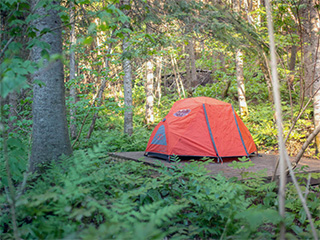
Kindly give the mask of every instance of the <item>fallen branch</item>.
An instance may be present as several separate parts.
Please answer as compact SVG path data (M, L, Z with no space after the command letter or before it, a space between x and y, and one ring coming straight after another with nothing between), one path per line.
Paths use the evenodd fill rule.
M165 78L174 77L177 75L179 76L180 75L184 75L188 72L185 71L183 72L173 73L165 75L162 75L161 78ZM207 70L197 69L196 72L212 73L214 73L210 70Z
M304 153L307 148L312 141L317 135L320 131L320 124L308 137L304 144L303 145L300 151L297 155L293 163L292 164L292 168L295 169Z

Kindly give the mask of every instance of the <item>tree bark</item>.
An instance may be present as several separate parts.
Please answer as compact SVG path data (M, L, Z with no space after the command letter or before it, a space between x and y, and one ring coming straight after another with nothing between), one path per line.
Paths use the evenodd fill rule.
M76 42L75 35L75 25L74 6L74 2L70 0L70 21L71 25L70 38L70 81L72 82L74 81L76 76L76 72L75 55L74 46ZM72 83L70 87L70 96L71 100L70 115L70 133L71 139L75 139L77 135L76 114L76 106L75 108L76 100L76 89L74 85L74 83Z
M197 85L197 77L195 61L194 42L193 38L191 37L188 41L188 45L186 46L187 54L188 54L186 64L187 75L188 83L188 92L192 92L193 88L195 88Z
M274 98L276 114L278 135L278 142L280 153L280 178L278 195L279 207L279 212L280 216L284 219L285 217L285 208L286 186L286 172L285 174L286 166L286 160L290 160L289 159L285 146L283 138L282 118L281 101L279 88L279 84L277 68L276 49L275 50L274 32L273 27L271 7L269 1L270 0L266 0L267 20L268 30L270 45L270 60L272 76ZM280 222L280 239L285 239L286 230L284 220L283 221Z
M317 90L320 86L320 62L319 33L319 14L315 0L304 0L301 2L300 13L302 18L301 22L303 43L304 63L304 75L305 83L304 88L306 96L310 97L314 94L313 102L314 118L314 124L316 129L320 124L320 94ZM320 136L316 136L315 140L316 144L316 153L320 153Z
M269 61L265 55L264 56L264 60L261 60L260 65L260 67L264 76L265 80L267 84L268 94L268 99L272 104L273 102L272 83L271 78L271 74L270 69L268 64L268 60Z
M72 150L68 133L68 129L66 115L65 97L64 76L63 65L60 59L49 61L44 58L43 65L33 75L34 86L33 87L33 118L32 141L31 160L30 165L31 171L35 171L39 164L49 162L53 160L57 160L62 154L68 155L72 154ZM32 0L32 9L35 14L39 16L33 23L34 27L38 30L37 34L40 40L50 45L50 49L47 50L50 56L54 54L62 54L62 35L61 20L56 9L58 8L60 1L51 1L48 6L52 6L51 8L37 7L38 0ZM31 57L34 62L38 63L42 60L41 53L42 49L38 46L34 46L31 52ZM40 36L40 32L45 29L53 30ZM39 85L36 80L41 81Z
M162 76L161 78L162 74L162 56L157 56L156 65L156 94L155 94L158 99L158 105L160 104L161 98L161 82Z
M174 77L176 84L177 91L178 93L179 99L181 99L181 93L179 81L179 73L176 72L176 70L173 56L171 55L170 54L171 58L172 68L174 73Z
M146 122L148 125L154 123L154 115L153 111L154 99L154 94L153 96L154 90L154 68L153 57L149 57L149 58L146 64L146 83L145 87L146 99L145 114ZM146 23L146 31L148 34L152 34L152 29L150 23Z
M8 97L10 109L9 107L8 125L9 127L9 132L13 132L14 131L16 127L17 117L17 111L18 95L16 91L12 91L14 92L9 93Z
M313 105L314 111L314 122L315 128L318 128L320 125L320 91L317 91L318 88L319 90L320 84L320 53L319 38L318 36L317 46L315 50L315 58L314 56L315 62L315 81L313 85L314 99ZM316 153L319 153L320 151L320 136L319 134L315 137L316 149Z
M186 82L188 95L190 95L192 91L192 87L191 84L192 80L191 73L191 66L190 62L191 62L190 58L189 49L189 42L188 45L185 45L185 50L186 56L185 60L186 70Z
M245 88L243 70L243 55L240 49L238 49L236 55L236 63L237 81L238 96L239 102L240 114L241 116L245 116L249 114L248 109L246 101L245 92Z
M124 103L125 107L124 118L124 133L129 134L127 135L131 136L133 132L133 121L132 100L132 84L131 65L131 61L129 57L128 57L130 50L130 34L125 32L125 36L123 40L123 44L122 46L124 59L123 60L123 68L124 74L123 78L124 82ZM123 6L130 6L130 0L123 0L122 3ZM130 25L128 21L124 23L124 28L125 28L129 29ZM125 15L128 15L128 10L124 9L123 11Z
M303 95L310 97L312 94L313 90L312 86L314 81L315 74L314 70L315 70L314 62L315 64L315 47L317 44L317 28L316 26L317 12L314 0L302 0L300 6L300 12L301 18L303 46L304 82L304 88L305 94Z
M145 111L146 123L148 124L152 124L154 121L153 106L154 102L153 91L153 84L154 78L153 69L154 65L151 59L149 59L146 65L146 84L145 88L146 96L146 113Z
M189 41L189 53L190 57L191 71L191 87L194 88L197 86L197 77L196 68L195 61L196 63L194 47L194 41L192 37Z

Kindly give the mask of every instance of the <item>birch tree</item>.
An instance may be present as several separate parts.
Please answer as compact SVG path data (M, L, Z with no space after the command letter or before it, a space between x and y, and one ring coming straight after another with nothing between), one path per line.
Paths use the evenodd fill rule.
M123 52L123 62L122 62L124 74L123 78L124 84L124 103L125 107L124 118L124 133L129 134L127 135L132 135L133 131L133 122L132 101L132 86L131 61L129 56L130 50L130 33L128 32L130 25L128 21L127 20L124 24L124 28L128 29L127 30L124 37L122 46ZM130 0L123 0L122 5L124 9L123 11L125 15L129 14L128 8L130 8Z
M245 88L243 70L243 55L241 50L239 48L236 53L236 72L237 80L238 98L240 111L240 115L243 116L249 115L248 114L248 109L246 101L245 92Z
M153 62L152 57L149 57L147 62L146 65L146 83L145 87L146 97L146 106L145 113L146 123L148 124L152 124L154 121L154 115L153 111L154 99L153 95L154 89L153 90L154 78L154 66ZM146 25L146 30L147 34L152 34L152 30L149 22Z
M154 122L153 106L154 102L153 91L153 86L154 78L153 69L154 65L151 59L149 59L146 64L146 85L145 89L146 93L146 120L147 124L150 124Z

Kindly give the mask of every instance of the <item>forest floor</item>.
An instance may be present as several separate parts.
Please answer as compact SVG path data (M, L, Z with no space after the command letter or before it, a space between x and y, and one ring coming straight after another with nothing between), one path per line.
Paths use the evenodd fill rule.
M224 158L223 163L213 162L205 164L206 169L213 175L220 173L229 178L233 177L242 178L251 177L255 175L263 176L270 180L273 177L277 162L279 158L279 155L271 154L261 154L257 155L253 155L250 159L253 164L241 167L241 165L236 166L231 163L237 158ZM117 153L111 153L110 156L115 159L119 160L138 161L143 162L146 164L154 166L158 166L162 164L169 167L176 163L156 158L148 157L144 156L144 152L119 152ZM306 178L308 173L320 173L320 160L316 159L309 158L303 157L299 162L298 166L296 167L295 172L301 174L298 176ZM188 164L193 161L183 160L177 163L183 165ZM311 184L320 184L320 179L311 179ZM294 162L294 158L290 157L291 162ZM277 176L279 172L279 168L277 169Z

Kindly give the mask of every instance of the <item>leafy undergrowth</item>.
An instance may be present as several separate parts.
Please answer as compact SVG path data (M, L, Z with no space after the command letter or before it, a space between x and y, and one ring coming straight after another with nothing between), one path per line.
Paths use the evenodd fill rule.
M276 238L278 234L278 224L281 219L277 212L276 183L265 183L260 176L242 183L236 179L227 179L220 175L210 177L205 167L206 162L194 162L178 168L179 162L173 164L171 169L161 165L155 168L134 161L117 161L106 157L104 145L92 149L75 151L73 157L63 159L63 164L53 164L49 166L45 174L34 175L29 178L26 191L17 202L16 207L18 225L21 238L26 239L163 239L167 237L171 239L192 239L196 238L207 239L267 239ZM288 189L287 207L289 211L285 220L289 233L299 237L309 238L308 225L304 212L293 190ZM9 207L4 192L4 185L1 185L0 206L2 213L0 217L0 239L13 239ZM319 187L308 194L308 203L311 211L317 218L319 211ZM316 227L320 230L319 217Z

